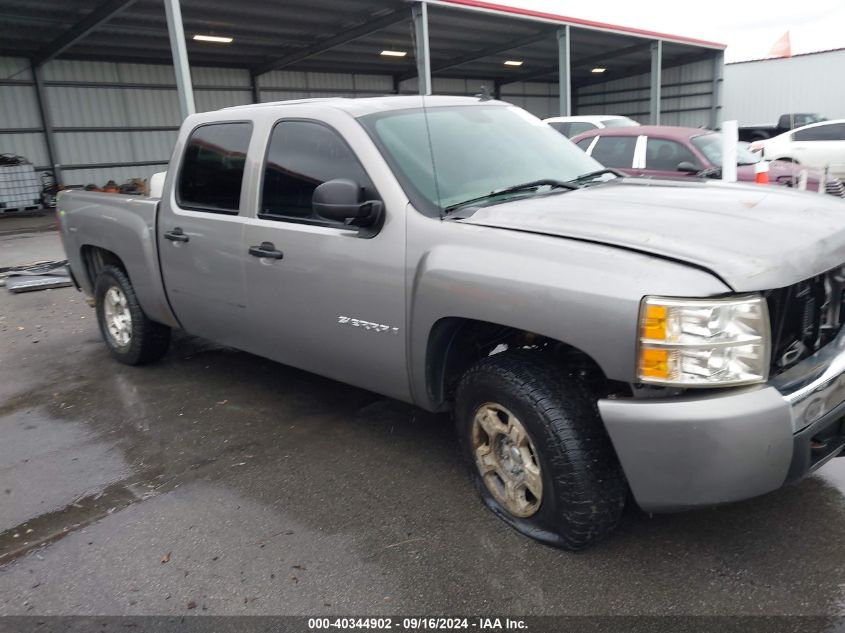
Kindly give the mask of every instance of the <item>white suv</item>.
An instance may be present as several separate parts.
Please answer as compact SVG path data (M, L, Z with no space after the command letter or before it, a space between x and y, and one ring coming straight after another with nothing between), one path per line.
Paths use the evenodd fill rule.
M566 137L571 138L587 131L609 127L620 127L639 126L639 123L625 116L611 115L587 115L583 116L554 117L543 120Z
M772 138L752 143L750 149L761 154L766 160L786 160L809 167L821 169L829 168L831 175L841 179L845 177L845 118L811 124L791 130Z

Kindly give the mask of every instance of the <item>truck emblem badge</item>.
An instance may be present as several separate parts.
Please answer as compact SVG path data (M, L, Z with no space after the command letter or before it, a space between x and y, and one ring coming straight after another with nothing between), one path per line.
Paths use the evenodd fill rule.
M387 325L370 322L345 316L338 316L338 323L341 325L347 325L381 333L389 332L392 334L398 334L400 328Z

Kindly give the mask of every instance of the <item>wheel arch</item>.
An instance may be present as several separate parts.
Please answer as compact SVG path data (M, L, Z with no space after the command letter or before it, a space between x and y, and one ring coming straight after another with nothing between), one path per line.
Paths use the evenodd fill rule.
M171 327L181 327L166 299L158 259L135 259L122 257L112 249L93 243L87 243L80 246L79 253L83 268L81 284L89 295L93 296L97 276L105 266L112 265L120 268L129 279L138 297L139 302L146 315L152 320Z
M604 391L610 386L615 390L628 388L620 383L608 380L598 363L588 354L574 345L513 326L470 318L449 316L441 318L431 326L426 346L425 378L426 395L433 410L443 410L447 408L453 397L458 380L469 367L483 358L505 350L522 348L555 355L562 365L567 365L571 370L583 374L599 391Z
M119 267L127 276L131 278L121 258L115 253L105 248L89 244L81 245L80 251L80 255L84 265L84 272L83 270L84 281L92 290L95 286L97 277L105 266L112 265Z

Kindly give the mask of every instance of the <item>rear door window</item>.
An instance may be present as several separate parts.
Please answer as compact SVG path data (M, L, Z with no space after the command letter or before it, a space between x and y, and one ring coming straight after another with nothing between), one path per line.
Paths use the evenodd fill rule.
M185 147L176 194L179 206L183 208L204 211L236 214L239 209L245 162L252 131L252 124L247 122L236 122L205 125L196 128L191 134Z
M619 168L632 168L635 148L637 141L637 136L625 137L601 136L592 149L591 156L606 167Z
M802 130L796 131L793 135L793 140L798 141L816 141L839 140L845 140L845 123L833 123L835 124L820 125Z

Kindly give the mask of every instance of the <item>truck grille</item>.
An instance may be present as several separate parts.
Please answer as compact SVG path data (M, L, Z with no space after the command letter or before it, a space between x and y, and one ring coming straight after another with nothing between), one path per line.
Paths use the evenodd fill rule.
M772 357L770 375L775 376L816 352L834 338L840 331L845 313L845 266L840 266L828 272L790 286L765 293L770 315L772 339Z
M845 185L840 179L836 178L829 178L826 182L826 193L842 198L845 198Z

